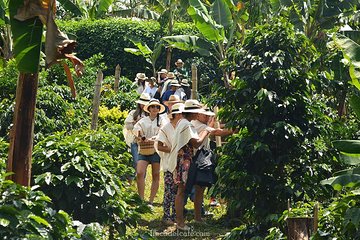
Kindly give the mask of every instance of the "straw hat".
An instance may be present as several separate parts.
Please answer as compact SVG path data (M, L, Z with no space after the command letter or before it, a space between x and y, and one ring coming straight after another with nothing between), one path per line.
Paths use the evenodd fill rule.
M184 101L181 101L179 96L177 95L170 95L169 99L167 100L169 101L165 101L164 104L164 105L168 106L170 104L182 103Z
M182 112L184 108L184 104L182 103L177 103L172 106L172 110L171 110L170 114L177 114L182 113Z
M147 93L142 93L139 99L140 100L135 101L136 103L146 105L148 104L151 98L149 94Z
M181 86L184 86L189 87L191 85L189 84L187 79L182 79L180 83Z
M159 74L163 73L167 74L169 72L165 69L161 69L158 73L161 73Z
M137 73L136 76L136 80L140 79L141 80L147 80L148 79L145 74L146 73Z
M149 113L151 112L147 109L151 106L159 106L160 108L159 113L163 113L165 110L165 106L160 103L158 99L154 99L154 98L150 100L148 104L144 106L143 110L148 113Z
M170 79L175 79L176 76L175 75L173 72L168 72L167 74L167 78Z
M215 116L215 113L211 111L211 109L209 107L205 106L203 106L203 110L205 111L200 113L208 116Z
M180 87L181 86L178 82L178 80L171 80L170 85L169 83L170 87L173 86Z
M198 101L193 99L188 99L190 100L186 100L184 104L184 108L183 113L204 113L205 111L202 107L202 106Z
M180 65L185 63L181 60L183 59L177 59L177 62L176 60L175 65Z
M151 78L147 78L146 81L152 82L156 82L156 78L154 77L149 77Z

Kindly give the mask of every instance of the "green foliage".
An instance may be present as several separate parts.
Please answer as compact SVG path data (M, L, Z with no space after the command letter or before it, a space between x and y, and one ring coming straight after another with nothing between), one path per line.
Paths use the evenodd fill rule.
M237 79L232 81L232 89L218 88L216 93L210 97L210 103L222 106L220 116L229 127L240 128L240 132L229 139L223 150L224 154L221 158L217 169L219 177L215 190L228 200L229 212L236 216L241 215L245 221L263 223L270 220L266 217L273 213L282 212L286 206L287 199L302 200L314 198L327 198L328 190L319 184L320 180L329 174L330 169L329 146L329 140L332 136L332 118L323 115L335 116L334 111L326 106L323 94L316 94L314 83L318 83L317 75L312 72L312 64L316 59L317 53L304 35L296 32L291 24L283 18L278 18L266 24L257 26L248 34L241 49L234 49L228 63L234 63Z
M113 75L117 64L120 64L123 76L135 76L137 72L144 72L145 70L148 75L152 75L153 69L146 70L147 62L144 58L125 52L123 48L131 48L134 46L128 37L132 37L140 40L146 44L152 49L155 45L157 39L163 36L162 31L159 25L156 21L149 21L114 18L101 20L91 21L75 21L59 22L59 28L70 34L75 35L79 44L77 49L78 55L81 59L86 59L98 53L102 53L104 57L104 61L109 68L104 75ZM174 26L173 34L189 34L195 33L193 25L186 23L176 23ZM173 58L190 59L195 55L193 54L185 53L177 50L173 50ZM156 63L157 69L165 68L165 48Z
M6 168L7 156L8 156L9 144L6 142L1 138L0 139L0 173L1 173L5 172Z
M83 133L67 136L63 133L55 134L38 143L34 148L33 158L34 162L33 167L34 179L35 183L40 185L42 190L52 198L57 209L62 209L71 214L76 219L85 223L98 222L101 224L113 225L120 235L125 235L126 226L135 225L142 207L140 199L126 189L126 182L120 181L120 176L126 175L127 171L127 167L122 161L127 161L130 155L124 155L122 158L118 151L123 151L124 145L119 144L119 140L111 134L95 133ZM115 141L119 146L110 152L117 160L112 159L106 152Z
M32 189L18 185L9 180L5 180L6 175L2 174L0 184L0 238L5 239L80 239L80 235L78 235L76 230L72 225L72 219L67 213L61 210L57 211L51 208L51 199L40 191L35 189L39 187L35 185Z
M1 85L0 99L8 98L13 99L16 91L16 87L18 75L19 71L16 69L16 62L14 59L7 62L7 66L3 68L0 68L0 87Z
M127 115L127 112L122 112L116 107L109 109L106 107L99 106L99 121L103 122L104 123L114 122L115 123L124 123L124 121Z

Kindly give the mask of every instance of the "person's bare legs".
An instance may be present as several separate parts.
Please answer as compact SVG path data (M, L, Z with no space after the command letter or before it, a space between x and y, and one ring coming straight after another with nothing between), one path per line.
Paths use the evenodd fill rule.
M183 213L184 209L184 201L185 187L183 183L179 183L177 193L175 199L175 205L176 217L176 221L178 226L183 227L185 226Z
M200 185L195 185L195 189L194 204L194 220L197 221L202 221L201 215L201 211L204 195L204 193L205 187L199 186Z
M151 191L149 200L150 204L152 204L155 197L157 193L159 187L160 171L160 163L153 163L151 164L152 168L152 178Z
M147 167L149 163L147 161L143 160L139 160L137 163L136 179L137 185L138 193L141 199L144 200L145 182L145 176Z

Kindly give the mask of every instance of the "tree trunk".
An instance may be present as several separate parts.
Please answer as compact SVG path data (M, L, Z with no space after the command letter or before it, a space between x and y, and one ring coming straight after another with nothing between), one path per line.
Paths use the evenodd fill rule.
M119 89L119 82L120 80L121 68L119 64L116 66L115 73L115 80L114 87L114 91L117 93Z
M36 97L38 85L38 74L20 73L18 80L16 94L16 99L13 122L13 126L10 133L10 143L7 167L7 172L15 172L9 178L15 182L24 186L30 186L31 173L32 153L33 146L34 124Z
M315 219L308 217L300 217L296 218L289 218L287 219L288 231L288 240L309 240L313 231L313 220Z
M191 99L198 99L198 90L197 92L198 87L197 70L197 66L194 64L191 65L192 80L191 97Z

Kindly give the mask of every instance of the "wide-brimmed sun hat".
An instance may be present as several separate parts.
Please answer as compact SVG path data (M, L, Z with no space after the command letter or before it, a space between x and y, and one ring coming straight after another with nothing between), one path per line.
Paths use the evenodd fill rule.
M158 73L162 74L161 73L167 74L169 72L165 69L161 69Z
M149 94L147 93L142 93L139 99L136 101L135 102L139 104L147 105L149 102L151 98Z
M183 59L177 59L177 62L176 60L175 65L178 65L183 64L185 63L181 60Z
M154 77L149 77L151 78L147 78L146 81L151 82L156 82L156 78Z
M168 106L170 104L183 103L183 101L181 101L179 96L177 95L170 95L169 99L168 100L164 102L164 105Z
M198 101L193 99L188 99L190 100L186 100L184 104L184 108L183 113L204 113L205 111L202 107L202 106Z
M185 86L189 87L190 85L187 79L182 79L180 83L181 86Z
M178 81L179 80L171 80L170 84L169 82L170 87L173 86L180 87L181 86Z
M184 104L182 103L177 103L173 105L171 110L170 114L177 114L182 113L182 112L184 109Z
M145 74L146 73L137 73L136 76L136 80L140 79L141 80L147 80L148 79Z
M158 99L154 99L154 98L150 100L148 104L144 106L143 110L148 113L150 113L149 109L148 111L149 107L154 106L159 106L160 108L159 113L163 113L165 110L165 106L160 103Z
M170 79L175 79L176 76L175 75L173 72L168 72L167 74L167 78Z
M212 111L211 110L208 106L204 105L206 106L203 106L203 109L204 111L200 113L208 116L215 116L215 113Z

